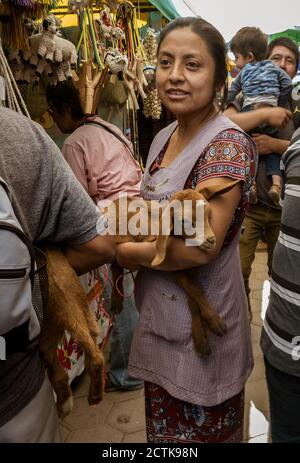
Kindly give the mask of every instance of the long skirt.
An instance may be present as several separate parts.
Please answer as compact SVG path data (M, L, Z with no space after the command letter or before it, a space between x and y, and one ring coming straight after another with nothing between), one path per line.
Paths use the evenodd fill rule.
M152 383L145 382L145 400L146 422L147 441L155 443L163 442L192 443L237 443L242 442L243 438L244 392L243 391L219 405L210 407L201 406L182 401L173 397L164 389Z

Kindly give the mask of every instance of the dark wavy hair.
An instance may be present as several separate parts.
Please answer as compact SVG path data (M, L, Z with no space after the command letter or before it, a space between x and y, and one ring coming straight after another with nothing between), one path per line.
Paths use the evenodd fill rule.
M227 64L227 50L225 41L220 32L211 24L202 18L196 17L186 17L184 18L178 18L166 25L160 33L157 54L158 54L162 43L169 33L178 29L188 28L193 32L198 35L205 44L215 64L215 68L214 85L216 93L219 88L223 88L223 94L220 103L220 109L224 110L228 90L227 79L228 75Z
M265 59L266 52L268 40L267 35L262 32L260 28L247 26L242 28L236 33L232 39L230 44L230 48L233 53L240 53L245 58L251 51L256 61L261 61Z
M66 108L70 108L72 117L76 120L83 118L85 115L82 108L79 93L73 82L68 80L69 81L60 82L55 86L48 86L46 92L46 96L48 104L54 106L58 113L61 114L65 113Z

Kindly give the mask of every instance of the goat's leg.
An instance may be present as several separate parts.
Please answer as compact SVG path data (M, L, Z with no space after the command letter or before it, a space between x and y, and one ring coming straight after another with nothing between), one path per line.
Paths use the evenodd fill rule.
M90 355L89 351L86 351L85 358L85 363L88 374L90 377L90 384L88 397L88 401L90 405L98 403L102 400L103 395L104 375L104 359L102 353L99 349L97 342L97 337L99 334L99 328L96 320L94 315L88 307L87 307L85 311L85 316L89 331L96 347L97 351L97 355Z
M103 364L104 366L104 360L101 352L99 350L96 355L92 355L92 356L87 353L85 355L85 363L86 369L90 378L90 383L88 397L88 403L91 405L99 403L103 397L104 373Z
M86 309L84 313L88 327L90 333L92 338L96 343L96 338L99 336L100 332L100 331L95 315L89 308L90 307L86 307Z
M67 329L75 340L76 340L84 352L86 357L87 370L90 377L90 385L88 399L89 404L95 404L102 400L103 394L103 372L104 360L103 356L91 335L90 336L86 320L83 316L81 321L68 327Z
M47 367L50 381L55 391L57 397L56 404L59 416L64 417L72 411L73 407L73 400L71 388L70 388L68 376L58 359L57 354L57 347L59 340L63 337L63 332L58 329L53 330L53 324L51 329L48 330L47 324L44 324L40 340L40 350Z
M206 322L207 326L214 334L218 336L222 336L227 333L227 327L225 323L209 303L203 290L200 285L196 285L192 280L190 276L184 272L179 271L177 272L172 272L173 277L178 285L198 304L199 311L201 312L202 319Z
M210 355L211 351L208 340L208 334L206 325L201 316L198 305L194 300L187 295L187 299L192 318L192 336L194 344L195 350L201 354L206 355Z

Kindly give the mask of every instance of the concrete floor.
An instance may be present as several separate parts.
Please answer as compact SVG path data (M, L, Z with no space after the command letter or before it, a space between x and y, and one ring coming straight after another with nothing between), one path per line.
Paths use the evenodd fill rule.
M143 390L131 392L114 392L106 393L102 402L96 406L89 406L87 401L88 377L84 372L80 377L75 380L72 386L75 400L73 412L61 422L61 429L64 442L71 443L146 443ZM251 443L266 443L269 439L268 435L269 427L268 422L269 412L267 392L265 381L263 358L259 343L262 321L261 315L262 307L266 308L268 287L267 260L266 252L257 252L251 276L251 301L253 316L251 327L254 358L255 365L246 385L246 401L245 414L244 441Z

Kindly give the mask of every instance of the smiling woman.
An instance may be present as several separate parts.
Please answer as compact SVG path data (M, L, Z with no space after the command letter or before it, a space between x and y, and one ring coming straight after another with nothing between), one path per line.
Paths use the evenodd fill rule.
M214 92L214 84L215 66L213 58L210 55L204 42L200 41L199 37L191 31L173 31L167 36L159 50L157 68L157 78L156 82L160 97L174 114L180 114L180 119L193 119L195 112L199 117L201 112L204 118L213 112L212 99ZM186 53L185 40L187 35L190 35L190 41L191 47L188 53Z
M226 46L220 33L210 24L200 18L182 18L169 23L161 34L158 47L157 86L162 101L176 116L177 120L159 133L151 145L140 193L145 199L161 201L167 199L180 190L191 188L199 189L229 184L233 179L238 181L230 192L218 195L210 200L211 212L210 226L216 237L216 246L212 251L202 250L195 246L185 246L184 240L177 237L169 239L165 261L154 269L151 264L156 252L154 243L126 243L118 246L117 255L120 264L126 266L141 266L136 282L136 302L141 315L133 340L130 358L130 373L145 380L146 420L148 442L209 442L240 442L243 434L244 385L252 367L252 356L246 298L242 278L238 250L239 233L256 167L257 156L254 143L240 128L218 113L215 96L222 90L226 97ZM193 344L191 329L191 318L185 294L174 282L167 272L181 270L204 288L209 302L228 325L228 333L221 338L211 335L210 342L212 352L209 357L197 353ZM203 321L203 331L208 329Z
M193 112L202 113L204 119L207 114L215 113L214 102L216 92L222 89L227 93L226 77L227 79L227 69L224 73L224 65L226 67L223 47L216 47L216 38L208 26L203 30L205 40L190 28L174 29L170 25L169 29L164 29L169 33L162 32L158 49L158 58L156 83L160 96L167 106L171 104L175 114L179 112L181 117L189 114L189 118L193 119ZM177 102L182 103L181 110L172 104ZM187 40L189 44L188 49L186 46Z

